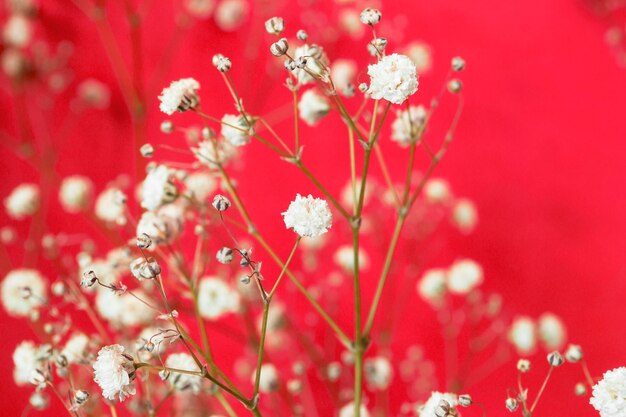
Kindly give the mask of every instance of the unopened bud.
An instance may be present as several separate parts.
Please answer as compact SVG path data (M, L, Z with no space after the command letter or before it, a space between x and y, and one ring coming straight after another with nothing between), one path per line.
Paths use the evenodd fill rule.
M358 87L360 92L365 93L368 89L368 85L365 83L360 83Z
M141 155L145 158L151 158L154 154L154 148L151 144L147 143L143 145L142 145L140 149L140 151Z
M451 68L455 71L462 71L465 67L465 62L462 57L457 56L451 59Z
M382 15L380 11L376 9L369 8L365 8L360 15L360 21L364 24L372 26L380 22Z
M547 355L547 359L549 364L554 367L558 367L564 363L564 359L562 355L557 351L553 351Z
M308 39L308 35L306 31L301 29L299 29L296 35L297 39L304 42L305 41Z
M272 17L265 22L265 28L268 33L272 35L279 35L284 29L284 21L282 18L278 17Z
M461 81L457 79L453 79L449 81L447 85L448 89L451 93L456 94L460 93L462 91L463 85Z
M458 398L458 402L461 406L465 407L469 407L472 403L472 399L470 395L464 394L465 395L460 395Z
M150 236L145 233L140 234L142 235L137 236L136 240L136 244L138 248L142 249L146 249L150 247L152 243L152 238L151 240Z
M174 128L172 121L168 120L166 120L161 123L160 128L161 132L164 133L168 134L173 132Z
M83 273L83 277L80 284L82 288L88 288L94 285L98 278L93 270L90 270Z
M434 413L436 417L447 417L449 413L451 407L449 402L445 400L442 399L437 406Z
M216 259L222 264L226 264L230 263L233 259L233 250L230 248L226 247L222 247L217 253L216 255Z
M286 38L282 38L278 40L279 41L273 43L270 47L270 51L274 56L279 57L285 54L288 50L289 46Z
M519 405L517 400L514 398L507 398L505 404L507 409L511 412L515 412L517 409Z
M579 362L583 357L583 352L582 347L578 345L570 344L567 348L565 353L565 357L568 362L573 363Z
M574 388L574 391L577 396L582 396L587 394L587 388L585 384L581 382L580 382L576 384Z
M221 195L216 195L213 200L212 204L215 209L221 212L223 212L227 210L231 205L231 203L225 196Z
M517 363L517 368L519 372L524 373L528 372L530 370L531 364L529 360L525 359L520 359Z
M230 59L221 54L215 54L212 59L212 62L215 67L221 72L227 72L231 69L232 65Z

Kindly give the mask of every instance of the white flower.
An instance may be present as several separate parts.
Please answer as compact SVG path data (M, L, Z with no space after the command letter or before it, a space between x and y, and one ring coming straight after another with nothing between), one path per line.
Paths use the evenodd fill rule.
M32 374L39 368L39 361L38 356L39 350L33 341L23 341L15 349L12 356L14 364L14 370L13 375L15 383L20 386L30 384Z
M509 340L514 346L518 352L520 354L524 355L532 353L536 347L537 342L536 331L536 327L534 322L530 317L522 316L514 320L509 330L508 336Z
M418 293L422 299L433 305L437 305L441 303L447 291L446 280L446 270L439 268L435 268L425 271L417 286Z
M344 406L339 410L339 417L354 417L355 406L354 402L350 402ZM360 417L369 417L370 415L369 411L367 409L364 404L361 404L360 407L360 414L359 412Z
M228 32L232 32L238 29L244 22L249 12L249 3L245 0L223 0L219 2L214 14L215 24L222 30Z
M326 201L318 198L314 198L310 195L306 197L297 194L295 200L291 202L286 212L282 213L284 220L287 229L292 229L298 234L303 237L313 237L321 235L327 232L332 225L332 216L328 205Z
M327 99L322 94L311 88L303 93L298 104L299 115L302 120L310 126L316 125L323 117L327 115L330 110L330 105Z
M336 251L333 256L333 259L336 265L340 267L347 272L354 273L354 251L352 245L341 245ZM364 270L368 268L370 263L368 254L361 249L360 247L358 252L359 258L359 270Z
M197 147L191 149L192 151L199 161L210 168L216 168L218 163L224 166L234 158L237 154L237 148L228 141L221 140L214 144L213 141L205 140L198 143Z
M445 204L451 199L452 195L448 182L442 179L436 178L432 178L427 181L424 187L424 194L427 201L433 204Z
M215 0L185 0L184 5L185 8L189 14L197 18L206 18L210 16L215 6Z
M452 210L452 222L459 230L462 234L469 234L474 230L478 221L478 212L473 202L468 199L460 199L454 203Z
M397 116L392 125L392 134L391 139L395 141L400 145L405 147L409 145L417 139L425 123L427 112L424 106L421 105L417 106L410 106L409 110L398 111Z
M297 68L292 71L297 78L299 83L304 84L314 83L316 78L320 78L324 79L328 74L328 70L329 60L323 48L314 44L305 44L295 49L293 58L297 61L300 59L307 59L304 68Z
M177 81L173 81L169 86L163 89L159 98L160 102L160 110L167 115L173 115L176 111L183 112L198 106L199 98L196 91L201 88L199 84L194 78L185 78Z
M199 202L206 202L209 196L216 190L217 186L215 178L207 172L203 171L198 171L192 173L185 178L185 183L188 193L192 195L195 200Z
M101 317L110 322L112 326L117 328L130 327L149 324L154 320L155 312L146 304L152 304L150 298L141 290L133 290L134 296L128 293L120 295L116 294L110 289L102 287L98 287L95 303L96 310Z
M371 390L384 390L388 388L393 376L393 368L388 358L379 356L373 358L369 358L365 361L364 368L365 378Z
M431 70L432 66L432 56L431 47L427 44L421 41L415 41L409 44L405 50L405 54L412 60L419 74L427 73Z
M2 302L6 311L11 315L16 316L27 316L34 310L46 303L47 287L44 279L38 271L33 269L14 269L7 273L3 281L0 289Z
M93 365L94 373L94 380L101 388L105 399L114 400L117 395L121 402L127 397L135 394L135 387L132 383L136 375L132 357L124 352L125 350L123 346L117 344L103 347L98 353L97 359Z
M375 99L384 99L395 104L401 104L411 95L417 91L418 86L417 73L414 63L407 56L396 54L392 54L384 57L378 63L369 65L368 70L368 74L371 78L368 93Z
M32 38L33 29L29 20L24 16L20 14L12 14L6 23L3 29L3 39L6 44L20 48L27 46Z
M467 259L463 259L455 262L448 270L447 285L450 292L456 294L467 294L483 283L483 271L481 266L473 260Z
M153 243L157 245L161 244L168 243L182 232L184 219L183 213L181 208L174 204L163 205L157 212L148 211L143 213L137 225L136 234L138 236L145 234L149 236Z
M341 199L341 203L345 206L352 207L354 202L354 195L352 185L352 181L350 178L346 183L342 189L340 195ZM365 190L363 198L363 205L367 207L367 205L371 199L372 195L376 193L376 183L374 179L368 178L365 185ZM363 182L362 178L359 177L355 178L355 186L356 198L358 199L360 195L361 186Z
M546 350L559 350L564 347L567 337L567 331L563 322L559 317L552 313L543 313L538 320L538 333L540 341L544 344Z
M36 213L39 208L40 200L40 192L38 184L24 183L19 185L18 185L4 201L5 208L8 216L13 219L20 220Z
M88 205L91 199L93 191L93 184L89 178L78 175L77 175L64 178L60 186L59 197L60 202L65 211L72 213L78 213L85 209Z
M597 384L593 386L593 393L589 403L600 413L600 417L624 417L626 414L626 367L620 367L604 373L603 378Z
M122 225L126 223L125 206L126 196L118 187L110 186L100 193L100 194L96 200L95 207L95 215L101 220L107 222L116 223Z
M80 83L77 89L77 97L85 104L97 109L105 109L109 106L111 93L108 85L95 79L89 78Z
M444 393L433 391L429 398L426 402L418 411L419 417L434 417L436 416L435 412L441 401L444 400L449 404L451 408L455 408L457 405L457 396L452 393Z
M149 172L141 188L141 206L147 210L154 211L164 204L170 203L176 199L178 192L176 187L171 180L172 175L170 169L164 165L160 165Z
M189 390L196 394L200 392L203 380L202 377L181 373L171 372L167 382L174 388L179 391L184 391ZM167 360L165 362L165 366L169 368L198 372L201 371L197 364L191 355L187 353L176 353L168 356Z
M332 62L331 71L333 83L336 89L341 92L353 82L358 70L356 62L354 60L346 59L338 59Z
M221 133L224 138L233 145L237 147L245 145L250 142L250 135L254 132L253 128L243 116L239 115L225 114L222 118Z
M278 372L276 368L273 364L265 364L261 366L260 376L259 391L262 393L267 393L272 392L277 390L279 386L279 381ZM252 382L254 383L256 374L256 370L252 377Z
M239 307L239 294L222 280L216 277L205 277L200 282L198 288L198 305L200 313L203 317L213 320L217 319L226 314L237 311Z
M81 333L75 333L68 339L61 353L66 358L69 363L80 363L84 360L87 353L88 353L89 339L85 334Z

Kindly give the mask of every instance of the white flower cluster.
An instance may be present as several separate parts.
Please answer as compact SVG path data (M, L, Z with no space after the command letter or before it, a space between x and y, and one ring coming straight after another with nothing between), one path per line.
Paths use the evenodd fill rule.
M327 202L321 199L315 198L311 195L304 197L297 193L295 200L291 202L287 210L282 213L287 229L292 229L299 235L303 237L315 237L325 233L332 227L332 216Z
M621 367L605 372L603 378L597 384L593 386L593 392L589 403L600 413L600 417L622 417L626 415L626 367Z
M447 270L438 268L428 270L424 273L417 286L417 291L421 298L435 306L440 304L447 293L459 295L466 295L482 284L484 277L482 267L474 261L469 259L462 259L453 263Z
M40 192L39 188L36 184L24 183L15 188L4 201L5 208L8 216L13 219L20 220L26 217L31 216L36 213L39 208L40 202Z
M391 139L397 142L401 146L406 147L418 139L426 120L427 112L425 107L421 105L417 106L410 106L408 110L399 111L396 118L391 125L392 131Z
M94 380L101 388L105 398L113 401L117 396L121 402L126 398L135 394L135 388L132 383L136 376L133 358L129 355L125 353L125 348L120 345L116 344L103 347L98 353L97 359L93 365L94 373Z
M418 411L419 417L437 417L436 410L440 405L442 401L447 402L451 408L455 408L458 404L457 396L452 393L444 393L433 391L426 402Z
M239 294L221 279L216 277L204 277L200 282L198 288L198 306L200 314L207 319L215 320L229 313L236 312L239 308L240 301Z
M368 70L368 74L371 80L368 92L374 99L384 99L395 104L401 104L411 95L417 91L418 83L416 68L413 62L406 56L394 53L383 58L377 63L369 65Z
M178 195L178 191L171 179L172 175L171 171L166 165L160 165L150 170L145 180L142 185L141 196L141 206L146 209L152 211L156 210L163 205L174 201Z
M541 315L536 323L531 317L525 316L517 317L510 326L508 336L510 342L515 348L520 355L526 355L534 352L539 342L547 351L560 350L564 346L567 340L567 331L565 326L561 319L553 313L548 312Z
M200 85L194 78L185 78L177 81L173 81L168 87L164 88L159 97L160 102L160 110L164 113L171 116L173 114L177 111L182 112L196 107L199 103L199 98L196 91L200 89Z
M7 274L2 282L0 290L1 294L2 303L6 311L13 316L28 316L38 308L46 303L47 288L47 284L39 271L32 269L14 269Z

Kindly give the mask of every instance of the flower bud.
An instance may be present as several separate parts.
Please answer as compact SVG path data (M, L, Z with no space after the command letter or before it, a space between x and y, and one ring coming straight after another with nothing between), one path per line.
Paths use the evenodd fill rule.
M218 70L219 71L224 73L229 71L231 69L232 65L230 59L221 54L215 54L212 59L213 64Z
M160 130L163 134L164 133L168 134L173 132L174 128L172 121L168 120L166 120L162 122L160 126Z
M465 395L460 395L458 398L458 402L461 406L465 407L469 407L472 403L472 399L470 395L464 394Z
M84 288L88 288L94 285L98 278L93 270L89 270L83 273L83 278L81 279L80 286Z
M442 399L436 408L434 413L436 417L447 417L449 413L451 407L449 402L447 401Z
M272 17L265 22L265 28L268 33L272 35L279 35L284 29L284 21L282 18L278 17Z
M557 351L553 351L547 355L547 359L549 364L554 367L558 367L564 363L564 359L562 355Z
M511 412L515 412L517 409L519 405L517 400L514 398L507 398L505 404L507 409Z
M570 344L567 348L565 353L565 357L568 362L573 363L579 362L583 357L583 352L582 347L578 345Z
M520 359L517 363L517 368L519 372L524 373L528 372L530 370L531 364L529 360L525 359Z
M289 47L288 43L286 38L282 38L275 42L270 46L270 51L274 56L279 57L283 55L288 51Z
M448 89L451 93L456 94L460 93L462 90L463 86L461 81L457 79L453 79L449 81L447 85Z
M360 15L360 21L364 24L372 26L380 22L382 15L380 11L376 9L369 8L365 8Z
M154 148L151 144L147 143L143 145L142 145L140 149L140 151L141 155L145 158L151 158L154 154Z
M233 259L233 250L230 248L226 247L222 247L217 253L216 255L216 259L222 264L226 264L230 263Z
M304 42L305 41L308 39L308 35L306 31L301 29L299 29L296 35L297 39Z
M362 91L360 92L365 93L368 89L369 88L367 84L366 83L363 83L359 84L359 91Z
M221 212L223 212L227 210L231 205L231 203L225 196L221 195L216 195L213 200L212 204L215 209Z
M138 248L142 249L146 249L150 247L152 243L152 240L148 234L144 233L140 234L142 235L137 236L136 240L136 244Z
M577 396L582 396L587 394L587 388L585 384L581 382L580 382L576 384L574 388L574 391Z
M157 277L161 272L161 268L157 261L153 258L146 259L142 258L136 258L130 265L131 272L134 277L140 280L145 279L152 279Z
M457 56L451 59L451 68L455 71L462 71L465 67L465 62L462 57Z

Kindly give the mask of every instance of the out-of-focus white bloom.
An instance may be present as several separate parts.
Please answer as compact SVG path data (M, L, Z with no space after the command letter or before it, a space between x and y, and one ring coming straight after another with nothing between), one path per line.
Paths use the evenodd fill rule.
M341 92L349 85L353 83L358 70L357 65L355 61L350 59L337 59L332 63L331 68L331 72L333 83L336 89Z
M225 114L222 118L221 133L224 138L234 146L239 147L248 144L250 141L250 135L253 134L254 127L249 125L247 119L240 115Z
M470 234L475 228L478 221L478 213L474 204L471 200L462 198L456 201L452 209L452 222L459 230L462 234Z
M571 363L575 363L578 362L583 359L583 350L580 345L571 344L569 345L568 345L567 349L564 355L567 361Z
M7 273L2 283L0 291L3 305L5 309L10 315L26 317L34 310L46 303L47 286L44 279L38 271L33 269L14 269Z
M101 220L107 222L116 223L122 225L126 223L125 204L126 196L120 189L114 186L110 186L100 193L100 194L96 200L95 207L95 215Z
M432 54L430 46L424 42L420 41L415 41L409 44L405 50L405 54L412 60L419 74L424 74L430 72L432 65Z
M237 155L237 148L227 141L221 140L214 144L212 141L204 140L206 141L199 142L197 147L191 149L192 150L197 159L203 164L211 168L216 168L218 163L224 166Z
M40 365L38 356L39 350L33 341L22 341L15 349L12 356L14 364L14 370L13 375L15 383L20 386L29 384L31 380L31 377Z
M442 400L447 402L451 408L455 408L458 404L456 395L452 393L444 393L433 391L429 398L426 402L418 411L419 417L436 417L435 411L439 406Z
M212 193L216 190L217 186L215 178L209 173L202 171L199 171L192 173L185 178L185 183L187 190L187 192L193 195L194 199L199 202L205 202Z
M3 29L3 39L6 44L20 48L27 46L31 42L33 32L31 23L26 17L20 14L14 14L10 16Z
M615 369L605 372L602 379L597 384L593 386L593 392L589 403L599 412L601 417L622 417L626 415L626 367L620 367Z
M567 336L567 331L565 325L559 317L552 313L547 312L541 315L538 321L538 331L539 339L543 344L547 350L559 350L563 348L566 342Z
M185 0L184 5L187 12L194 17L203 19L209 17L213 11L215 6L215 0Z
M24 183L17 186L4 201L5 208L8 216L16 220L20 220L35 213L39 209L40 199L40 192L39 188L36 184Z
M424 194L427 201L433 204L445 204L451 199L452 195L448 182L442 179L438 178L433 178L426 181L424 188Z
M192 109L198 105L199 99L197 92L200 88L199 82L192 78L185 78L173 82L167 87L163 89L160 96L158 97L160 101L160 110L164 113L171 116L173 114L177 111L182 112Z
M198 306L201 315L208 319L215 320L228 313L235 312L239 309L240 298L238 293L227 284L217 277L204 277L200 282L198 288Z
M315 126L323 117L327 115L330 110L330 105L326 97L318 92L314 89L310 89L303 93L299 102L298 107L300 118L306 122L310 126Z
M371 390L383 390L387 389L391 382L393 375L393 368L388 358L379 356L373 358L369 358L365 361L364 368L365 378Z
M291 202L287 210L282 213L284 220L287 229L293 229L295 233L303 237L313 237L321 235L327 232L332 227L332 215L326 201L319 198L315 198L310 195L303 197L297 193L295 200Z
M172 173L168 167L164 165L161 165L149 171L149 172L141 187L141 206L148 210L153 211L165 204L173 202L176 198L178 194L178 190L172 181L171 182Z
M307 59L304 68L297 68L293 70L293 73L301 84L307 84L315 82L315 78L319 78L324 79L328 74L328 70L329 60L323 48L320 46L313 44L305 44L295 49L293 58L297 61L300 59Z
M427 114L426 108L421 105L417 106L410 106L409 109L397 112L397 116L392 125L392 132L391 139L395 141L400 145L404 147L408 146L418 139L420 133L424 126Z
M370 8L365 8L360 14L360 21L364 24L372 26L380 22L382 15L379 10Z
M260 377L259 392L264 393L269 393L275 391L279 388L279 379L278 372L276 368L273 364L265 364L261 366ZM254 383L255 379L256 371L252 376L252 382Z
M355 406L354 402L350 402L344 406L339 410L339 417L354 417L355 413ZM360 410L359 415L362 417L370 417L370 414L364 404L360 404Z
M89 78L80 83L77 89L77 96L83 103L91 107L102 110L108 108L110 101L111 93L108 85L98 80L91 78Z
M200 392L202 385L203 377L181 373L171 372L168 381L175 390L182 391L190 390L196 395ZM168 356L167 360L165 362L165 367L176 369L197 372L201 371L197 364L191 355L187 353L176 353Z
M230 32L237 30L244 23L249 11L249 6L247 0L222 0L215 11L214 19L218 27L223 31Z
M82 211L89 205L93 192L93 183L89 178L79 175L75 175L64 178L61 184L59 194L59 200L65 211L72 213L77 213Z
M530 317L522 316L514 320L509 330L508 337L509 341L516 349L519 354L524 355L530 354L535 350L537 342L536 329L535 322Z
M135 388L132 383L136 375L132 357L124 352L124 347L118 344L103 347L98 353L97 359L93 365L94 373L94 381L102 388L104 398L114 401L117 396L121 402L126 398L135 394Z
M146 303L150 304L152 302L143 290L133 290L134 296L128 293L118 295L108 288L98 287L97 294L95 300L95 308L99 315L117 328L130 327L149 324L154 320L155 312Z
M75 333L68 339L61 353L66 358L69 363L80 363L84 360L87 353L88 353L89 339L85 334L81 333Z
M394 53L383 58L377 63L368 66L368 74L370 77L370 84L368 92L374 99L384 99L395 104L401 104L411 95L417 91L418 83L416 68L413 62L406 56Z
M446 270L439 268L435 268L425 271L417 286L418 293L423 300L433 305L437 305L441 303L447 291L446 280Z
M340 267L345 271L350 273L354 272L354 253L352 245L342 245L334 252L333 259L336 265ZM359 258L359 270L366 270L369 266L370 262L369 257L365 251L360 248L358 252Z
M184 217L183 209L179 206L175 204L169 204L162 206L157 212L144 212L138 223L136 231L137 236L144 234L148 235L155 245L167 243L169 242L181 233L183 229Z
M447 276L447 285L450 292L456 294L467 294L477 287L482 284L484 277L482 267L474 261L469 259L463 259L457 261L449 268Z

